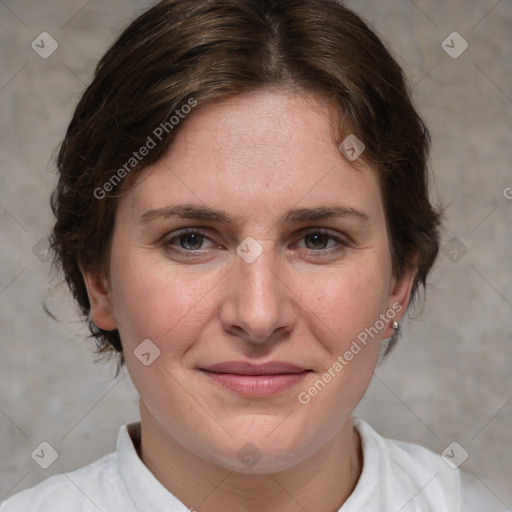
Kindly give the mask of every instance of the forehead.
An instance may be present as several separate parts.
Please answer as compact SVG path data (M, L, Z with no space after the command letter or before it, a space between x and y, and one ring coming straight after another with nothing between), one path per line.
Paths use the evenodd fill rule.
M375 220L383 215L377 171L359 161L356 169L342 156L335 138L332 122L337 120L328 103L318 95L268 91L248 93L234 97L209 102L198 107L182 121L171 146L158 162L144 170L138 178L138 185L121 200L120 208L126 208L126 202L133 217L141 215L145 210L179 202L206 204L233 210L238 215L244 216L268 214L272 211L281 215L284 208L312 206L336 202L365 212Z

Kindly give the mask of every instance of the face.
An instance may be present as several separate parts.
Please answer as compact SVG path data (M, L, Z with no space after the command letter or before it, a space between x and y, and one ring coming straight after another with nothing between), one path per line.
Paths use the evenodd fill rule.
M381 340L392 335L391 321L400 319L407 306L413 276L411 271L398 281L393 276L385 217L376 170L364 165L356 169L345 160L334 141L327 106L320 97L263 91L201 105L186 118L166 156L142 172L135 187L120 200L116 214L108 279L84 273L91 301L93 322L105 329L119 329L128 370L140 395L143 426L159 432L164 438L224 468L257 472L283 470L307 458L351 426L350 416L368 386L378 358ZM257 449L260 461L250 469L238 452L250 441Z

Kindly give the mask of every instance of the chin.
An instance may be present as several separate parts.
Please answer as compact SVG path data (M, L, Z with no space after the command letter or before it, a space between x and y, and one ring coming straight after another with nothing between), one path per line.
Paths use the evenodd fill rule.
M241 425L235 430L236 434L232 437L226 435L214 448L211 437L206 439L207 451L206 458L215 464L235 472L247 474L256 474L275 473L289 469L307 457L303 436L295 435L288 429L283 429L278 436L276 426L273 427L275 431L269 435L270 430L261 428L257 434L257 421L251 421L251 425L245 428Z
M261 451L255 444L248 442L237 452L228 454L214 461L214 463L227 469L234 472L245 474L255 475L281 472L291 468L300 462L297 456L296 452L277 452L272 448L265 448Z

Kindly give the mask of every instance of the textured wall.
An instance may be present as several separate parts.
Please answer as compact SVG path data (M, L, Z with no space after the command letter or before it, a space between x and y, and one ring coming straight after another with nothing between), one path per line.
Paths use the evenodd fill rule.
M455 0L448 2L428 0L349 1L376 29L406 69L414 86L415 99L433 134L433 160L437 194L446 207L447 221L442 251L433 275L423 316L404 326L404 336L395 352L377 372L370 389L357 412L386 436L417 442L440 452L455 440L470 454L464 466L490 503L512 505L512 389L510 371L512 359L512 171L511 123L512 119L512 0ZM113 379L113 365L93 364L92 355L65 289L48 280L49 265L38 243L52 226L48 198L55 180L49 159L63 135L73 109L99 57L122 28L148 4L131 0L77 0L67 1L3 0L0 4L0 118L2 128L0 170L0 322L1 328L0 391L0 500L47 477L83 465L112 450L119 425L137 418L137 395L126 379ZM35 464L30 453L44 440L60 452L57 461L46 471ZM38 34L47 31L59 46L46 60L37 55L52 50L52 40ZM43 312L43 303L59 319L57 323ZM470 45L463 54L464 40L450 34L455 31Z

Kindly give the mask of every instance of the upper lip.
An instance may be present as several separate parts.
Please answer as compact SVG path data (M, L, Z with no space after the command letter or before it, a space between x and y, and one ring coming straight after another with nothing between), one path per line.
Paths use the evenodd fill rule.
M215 364L201 368L203 370L218 373L224 373L244 375L266 375L289 374L294 374L301 373L309 370L288 362L275 361L262 364L254 364L242 361L229 361Z

